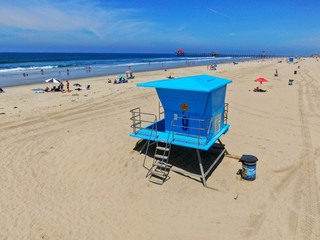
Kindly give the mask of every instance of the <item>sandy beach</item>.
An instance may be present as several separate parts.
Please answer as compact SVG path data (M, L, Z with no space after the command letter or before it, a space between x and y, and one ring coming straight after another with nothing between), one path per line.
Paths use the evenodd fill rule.
M107 78L114 79L116 75L82 79L70 81L70 87L75 83L91 86L91 90L73 91L69 93L34 93L32 89L54 86L45 83L17 86L5 88L6 93L0 95L0 169L0 239L154 239L296 239L320 240L320 93L320 61L307 57L296 64L278 63L279 59L269 59L246 62L219 64L216 71L212 71L203 66L135 73L136 78L124 84L107 84ZM138 139L130 137L130 110L138 106L145 112L158 113L158 97L154 89L136 87L137 83L165 79L169 71L173 71L175 77L182 77L206 74L233 80L227 87L226 101L229 105L228 122L232 127L221 139L230 153L234 155L250 154L258 157L256 181L246 181L236 174L241 165L237 160L226 157L207 180L208 188L204 188L201 182L170 171L170 179L160 186L149 182L146 178L147 170L142 166L144 155L134 150ZM192 151L172 153L181 160L196 159ZM261 86L269 92L252 92L260 84L253 81L260 77L270 80ZM293 86L288 85L288 79L294 79ZM146 165L150 166L152 159L148 157ZM280 76L273 76L276 68Z

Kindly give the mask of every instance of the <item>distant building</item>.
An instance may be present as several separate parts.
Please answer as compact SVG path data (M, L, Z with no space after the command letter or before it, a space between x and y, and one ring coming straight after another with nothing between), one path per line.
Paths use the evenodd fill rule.
M212 56L216 56L215 57L219 55L219 52L214 52L213 51Z
M318 58L316 57L320 57L319 54L312 54L311 57Z
M184 51L181 49L179 49L176 53L177 56L184 56Z

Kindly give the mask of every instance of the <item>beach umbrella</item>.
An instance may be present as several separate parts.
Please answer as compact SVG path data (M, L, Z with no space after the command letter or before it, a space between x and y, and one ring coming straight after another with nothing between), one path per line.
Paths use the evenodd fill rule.
M257 82L261 82L260 83L261 86L262 82L267 82L269 81L263 78L259 78L253 81Z
M76 83L74 84L72 85L74 86L81 87L81 84Z
M269 81L263 78L259 78L253 81L257 82L261 82L260 83L264 82L268 82Z
M126 77L124 75L120 75L117 77L124 78Z
M61 80L55 79L56 78L52 78L45 80L45 82L52 83L61 83Z

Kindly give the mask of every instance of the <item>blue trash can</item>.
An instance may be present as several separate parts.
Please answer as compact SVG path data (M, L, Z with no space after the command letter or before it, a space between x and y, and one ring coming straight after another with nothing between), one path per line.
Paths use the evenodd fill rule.
M258 158L252 155L242 155L242 156L239 161L243 163L242 164L241 176L243 179L252 181L256 179L256 163L258 160Z

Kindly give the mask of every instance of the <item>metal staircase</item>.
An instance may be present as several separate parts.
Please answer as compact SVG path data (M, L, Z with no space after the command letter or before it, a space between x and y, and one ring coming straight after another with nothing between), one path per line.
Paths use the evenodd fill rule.
M166 180L168 176L170 169L172 166L168 164L171 148L171 143L169 142L170 136L171 131L173 127L173 121L172 121L168 135L167 140L168 141L157 141L156 143L156 147L154 155L154 157L152 165L147 174L149 181L158 184L162 185Z
M156 147L153 162L148 174L149 176L149 181L150 181L154 183L162 185L165 181L169 173L171 167L168 163L169 157L170 156L171 144L168 142L156 142Z

